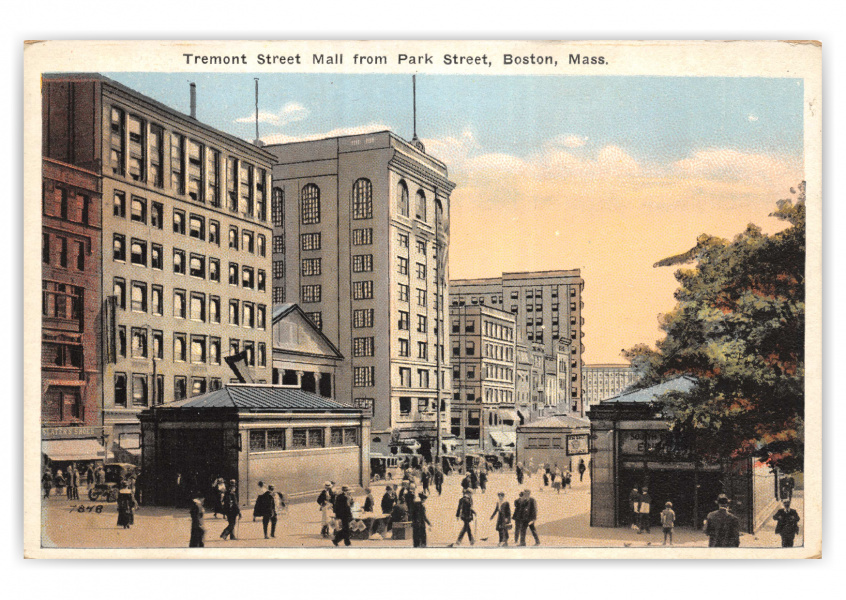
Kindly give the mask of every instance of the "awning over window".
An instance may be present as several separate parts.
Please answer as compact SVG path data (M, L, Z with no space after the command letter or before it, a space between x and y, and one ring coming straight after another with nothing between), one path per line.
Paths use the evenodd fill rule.
M52 440L42 441L42 453L48 456L52 461L101 460L105 459L105 450L101 444L96 440L92 439L69 439L65 440Z
M493 431L489 433L495 446L502 447L516 446L516 433L510 432Z
M520 420L516 410L510 409L501 409L497 411L499 416L500 420L513 421L515 425L519 424Z

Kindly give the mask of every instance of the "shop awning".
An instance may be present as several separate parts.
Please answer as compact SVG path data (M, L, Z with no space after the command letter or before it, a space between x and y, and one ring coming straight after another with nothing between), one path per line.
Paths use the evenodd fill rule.
M50 460L59 462L64 461L87 460L103 460L105 456L105 450L101 444L96 440L92 439L67 439L65 440L52 440L42 441L42 453L48 456Z
M499 416L500 420L511 421L515 424L519 424L520 420L516 410L512 409L501 409L497 411Z
M495 446L501 447L516 446L516 433L511 432L491 431L489 434Z

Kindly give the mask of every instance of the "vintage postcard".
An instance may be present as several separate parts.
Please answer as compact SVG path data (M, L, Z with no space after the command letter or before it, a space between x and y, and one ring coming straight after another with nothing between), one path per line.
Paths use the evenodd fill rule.
M821 148L821 46L816 42L227 41L185 42L38 41L25 47L25 326L25 556L36 558L813 558L821 556Z

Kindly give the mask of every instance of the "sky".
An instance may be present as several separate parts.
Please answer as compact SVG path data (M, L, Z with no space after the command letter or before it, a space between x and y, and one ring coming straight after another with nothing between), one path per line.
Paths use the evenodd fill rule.
M455 278L493 277L505 272L580 268L584 280L585 362L623 362L620 351L639 343L652 344L663 336L657 318L674 307L674 268L653 268L655 261L689 250L702 232L731 238L753 222L772 234L784 225L770 216L778 199L789 197L789 189L803 179L803 86L799 79L678 77L467 76L417 76L417 131L428 153L445 162L457 187L451 197L450 277ZM274 143L387 129L408 140L412 137L412 87L409 75L105 73L110 77L179 111L189 112L189 81L197 83L198 120L248 141L255 137L255 76L260 78L259 118L261 139Z

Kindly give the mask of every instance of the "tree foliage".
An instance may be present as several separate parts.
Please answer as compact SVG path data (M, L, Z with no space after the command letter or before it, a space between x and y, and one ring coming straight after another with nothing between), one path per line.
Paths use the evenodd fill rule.
M773 215L789 225L774 235L766 235L752 223L732 241L706 235L700 236L694 249L659 262L656 266L685 265L674 274L680 285L675 294L677 306L659 319L666 336L654 349L642 344L623 352L643 375L638 387L645 387L682 374L695 376L699 383L690 393L673 395L667 400L677 428L692 433L702 459L716 460L750 455L788 472L802 469L803 453L805 297L805 183L790 191L794 198L779 201Z

